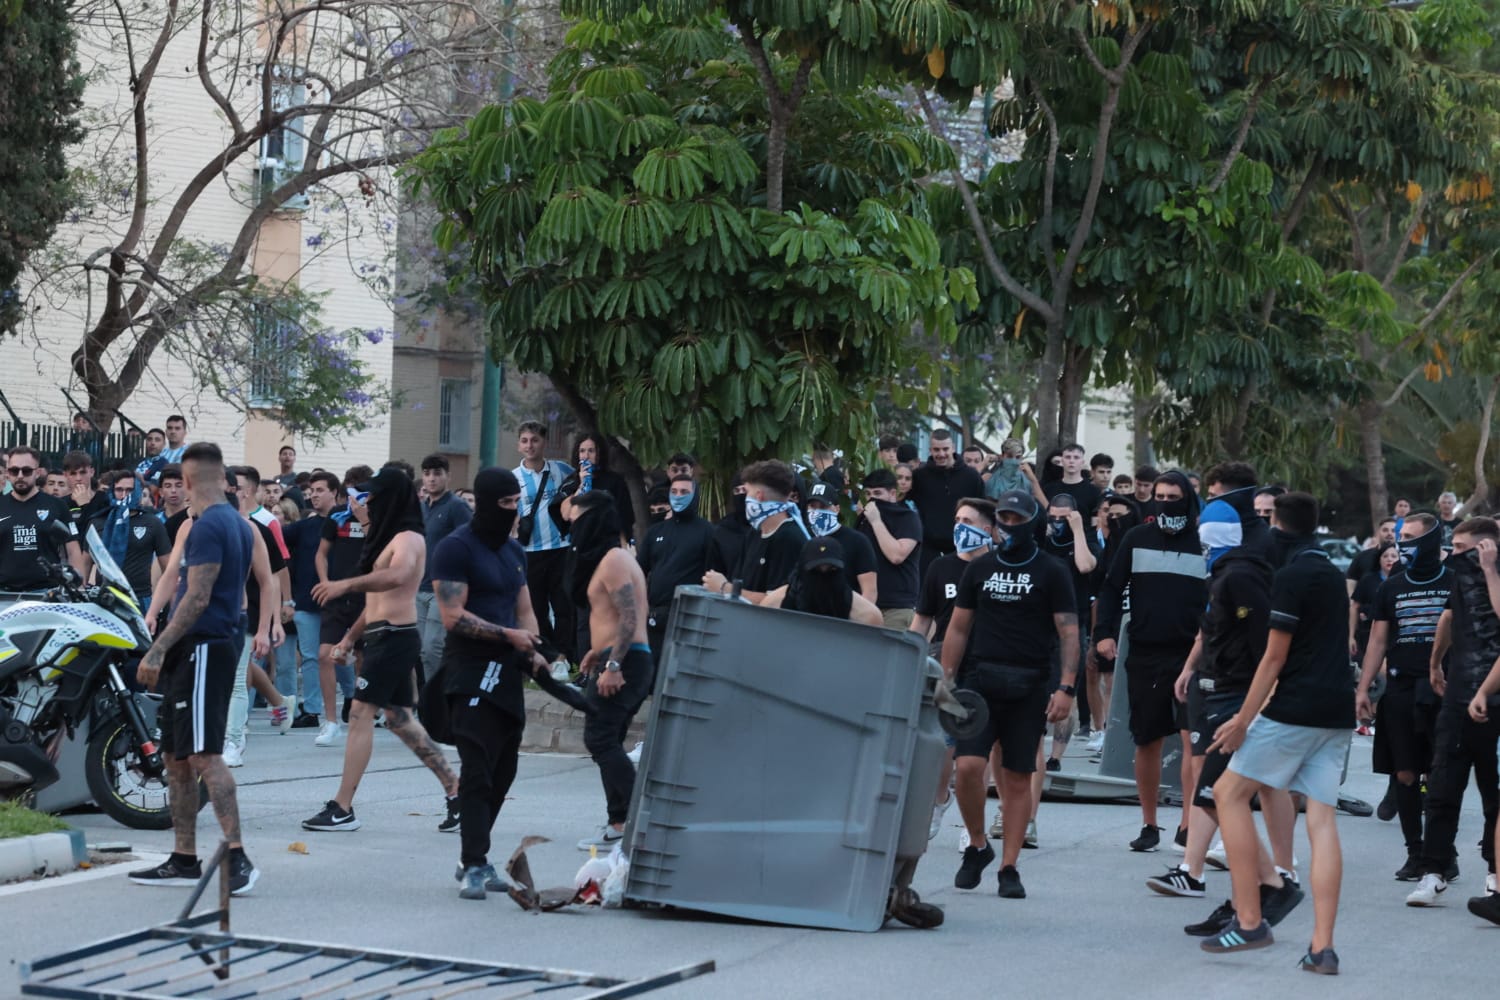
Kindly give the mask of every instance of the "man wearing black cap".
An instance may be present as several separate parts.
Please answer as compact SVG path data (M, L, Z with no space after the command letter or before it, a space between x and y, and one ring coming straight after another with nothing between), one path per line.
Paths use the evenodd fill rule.
M357 830L361 826L352 809L353 798L372 751L375 712L382 709L387 728L399 737L439 779L449 800L449 812L455 809L459 783L444 755L411 711L417 700L415 667L421 656L421 636L417 624L416 595L425 567L425 540L422 513L412 480L399 469L386 467L359 491L368 494L369 519L357 576L321 583L313 588L313 597L324 604L350 593L366 593L366 607L333 651L337 660L363 635L366 651L350 711L342 780L338 792L318 814L302 822L304 830L341 832Z
M765 607L776 607L877 626L883 625L883 616L877 607L854 591L847 580L844 554L838 543L829 536L809 540L803 547L797 570L789 584L769 593L761 603Z
M438 829L460 832L460 897L483 900L487 891L502 891L507 887L488 859L491 830L514 779L525 721L524 675L547 662L534 651L540 632L527 587L524 549L512 536L522 488L514 473L502 468L487 468L475 477L475 511L472 520L456 529L437 545L431 562L434 590L444 626L449 630L441 667L450 709L450 729L461 760L457 816L451 812Z
M878 591L876 554L873 545L867 536L840 523L840 514L843 498L834 486L826 482L814 482L805 503L806 518L810 530L815 538L828 538L837 542L843 554L844 572L851 588L872 604L877 603Z
M871 472L863 482L868 502L862 507L857 530L871 542L876 555L877 605L881 610L887 627L903 630L910 628L920 591L919 551L922 547L923 523L918 515L898 500L896 479L892 472L882 468ZM951 526L946 544L952 545Z
M660 523L652 525L640 547L638 561L647 578L648 596L648 637L654 656L659 657L665 636L669 611L677 586L698 585L707 569L708 551L714 527L699 515L697 486L691 476L680 475L671 481L668 490L670 516Z
M1078 648L1078 628L1073 582L1062 562L1037 550L1035 527L1041 511L1034 497L1022 491L1006 491L996 500L995 549L971 561L962 578L941 653L945 677L985 697L990 718L980 735L958 741L956 794L970 841L955 879L956 888L974 889L996 853L987 841L984 820L986 759L997 742L1002 750L1002 768L996 776L1000 786L1004 820L1003 862L998 877L999 896L1025 898L1016 865L1032 810L1031 778L1045 725L1068 717L1075 697L1076 661L1070 657L1063 661L1059 686L1049 685L1052 661L1058 649Z
M1175 699L1176 681L1197 639L1200 618L1207 601L1207 570L1198 532L1198 501L1185 475L1173 470L1159 477L1154 486L1155 520L1128 531L1111 563L1096 600L1095 651L1100 660L1115 659L1125 592L1130 598L1128 659L1125 663L1131 734L1136 747L1135 776L1143 817L1142 833L1130 843L1131 851L1154 852L1160 843L1157 810L1164 738L1178 731L1185 747L1191 745L1186 708ZM1185 823L1179 830L1179 841L1185 843Z

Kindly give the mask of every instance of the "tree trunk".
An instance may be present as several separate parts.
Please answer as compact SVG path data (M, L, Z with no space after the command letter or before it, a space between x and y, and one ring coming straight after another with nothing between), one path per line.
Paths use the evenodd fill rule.
M1155 464L1156 458L1150 430L1150 419L1154 404L1151 398L1137 394L1132 398L1132 447L1134 463L1138 466Z
M1246 435L1251 410L1256 394L1256 382L1250 378L1237 395L1234 414L1231 424L1226 430L1222 444L1228 457L1232 459L1243 459L1246 444Z
M1064 359L1064 329L1061 317L1048 323L1044 351L1037 365L1037 382L1034 393L1038 438L1036 449L1038 454L1045 454L1060 445L1059 428L1061 379Z
M771 113L771 120L767 138L766 206L768 211L778 213L783 212L783 197L786 139L790 115L782 111L779 95L768 94Z
M1474 460L1475 487L1473 493L1465 505L1465 512L1469 514L1479 514L1487 512L1489 508L1489 486L1486 474L1486 461L1497 394L1500 390L1500 377L1493 377L1480 418L1479 435Z
M1061 374L1059 406L1059 444L1078 441L1084 392L1091 369L1092 351L1081 348L1067 351L1063 370Z
M1378 530L1379 523L1389 510L1388 486L1386 481L1381 422L1383 411L1378 401L1368 399L1358 407L1361 446L1365 464L1371 513L1371 532Z

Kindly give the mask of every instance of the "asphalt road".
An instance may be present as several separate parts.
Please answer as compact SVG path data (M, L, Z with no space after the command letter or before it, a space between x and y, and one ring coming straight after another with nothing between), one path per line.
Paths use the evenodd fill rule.
M1030 897L1020 902L995 897L992 867L981 889L966 893L951 888L958 859L956 809L921 865L914 887L946 909L946 925L931 932L895 927L872 935L755 924L703 916L578 908L551 914L527 914L503 896L476 903L458 899L453 875L459 839L436 832L443 799L435 781L390 734L378 733L375 759L355 805L364 828L348 834L309 834L298 827L336 789L341 753L313 747L311 729L275 737L256 712L246 767L237 771L246 847L263 874L254 895L233 901L233 927L248 933L638 976L713 958L719 971L652 995L683 998L1000 996L1239 997L1474 995L1492 990L1500 929L1468 915L1463 902L1482 889L1484 871L1475 848L1481 826L1477 796L1470 795L1460 832L1462 879L1449 890L1445 907L1421 910L1402 905L1409 887L1390 878L1404 857L1397 824L1341 816L1346 875L1336 942L1344 974L1331 981L1295 969L1313 923L1310 900L1282 924L1274 948L1235 956L1207 957L1179 928L1200 919L1228 893L1228 874L1211 873L1207 900L1174 900L1149 893L1141 881L1176 860L1172 853L1133 854L1124 847L1141 825L1134 806L1047 802L1040 816L1041 849L1023 853L1021 871ZM0 970L0 997L19 994L18 963L174 917L186 893L131 885L121 864L111 874L82 882L54 881L27 892L0 891L0 919L7 962ZM523 757L518 779L496 827L494 859L502 862L523 836L537 834L555 841L532 849L531 862L541 885L567 885L585 857L572 845L603 817L597 769L585 758L540 755ZM125 831L98 813L71 817L94 840L128 840L138 851L169 852L171 834ZM1369 739L1358 738L1346 791L1374 803L1384 782L1368 773ZM203 811L200 828L204 844L218 839L211 810ZM1306 875L1307 845L1299 826L1298 851ZM306 856L287 850L295 840L307 843Z

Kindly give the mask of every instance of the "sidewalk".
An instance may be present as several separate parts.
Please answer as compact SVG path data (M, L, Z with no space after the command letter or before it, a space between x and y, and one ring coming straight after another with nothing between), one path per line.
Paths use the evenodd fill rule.
M352 834L315 834L299 827L336 789L342 753L313 747L311 729L269 736L263 713L253 715L246 767L237 770L245 843L263 875L254 895L233 902L233 927L267 935L581 969L616 975L643 975L711 957L720 972L652 995L681 998L1006 996L1237 997L1390 996L1412 983L1414 955L1421 954L1421 992L1432 995L1480 995L1492 981L1497 929L1467 914L1463 902L1483 888L1483 869L1474 848L1481 827L1477 800L1467 803L1459 839L1463 874L1441 909L1417 910L1402 905L1409 887L1390 878L1404 857L1397 824L1340 816L1346 872L1337 943L1345 974L1331 985L1295 970L1311 929L1309 900L1278 929L1275 948L1236 956L1209 958L1179 928L1201 919L1228 893L1228 875L1211 872L1207 900L1173 900L1149 893L1141 882L1178 859L1172 852L1134 855L1123 846L1139 830L1139 813L1131 806L1046 803L1040 817L1041 850L1023 852L1021 869L1030 898L1015 902L995 897L993 867L979 890L965 893L951 888L958 861L955 809L915 878L918 892L947 909L947 925L933 932L895 928L876 934L824 932L690 915L585 909L533 916L504 898L462 902L453 879L459 838L435 832L444 801L436 782L389 733L377 732L375 756L354 808L365 826ZM0 919L11 959L35 958L174 917L186 892L134 886L119 874L0 898ZM585 757L547 754L523 756L517 782L496 827L493 860L502 863L525 834L553 837L530 854L539 885L568 885L585 856L573 844L603 820L603 796L596 769ZM141 852L169 852L171 834L127 831L98 814L68 817L95 839L128 840ZM1348 791L1374 803L1384 784L1368 772L1369 740L1357 738ZM201 852L207 855L218 831L210 809L200 815ZM18 993L16 967L0 968L0 997ZM1306 881L1307 843L1299 828L1298 849ZM307 844L306 856L286 850L296 840ZM724 858L725 866L750 863L750 859Z

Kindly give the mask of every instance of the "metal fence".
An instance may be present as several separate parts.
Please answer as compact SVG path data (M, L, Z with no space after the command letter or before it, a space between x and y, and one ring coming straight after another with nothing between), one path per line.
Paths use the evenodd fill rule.
M101 434L95 431L77 432L70 426L0 421L0 446L7 448L26 445L41 453L43 464L50 469L61 469L63 456L69 451L80 450L91 455L96 470L101 471L118 466L134 467L144 456L144 436L134 432Z

